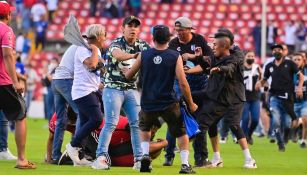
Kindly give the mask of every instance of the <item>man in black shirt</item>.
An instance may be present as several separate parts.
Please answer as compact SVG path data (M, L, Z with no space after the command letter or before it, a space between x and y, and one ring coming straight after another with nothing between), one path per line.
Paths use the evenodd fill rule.
M151 137L150 130L157 117L162 117L167 124L170 132L172 136L178 138L178 142L182 164L181 169L179 173L184 174L193 174L195 173L188 161L189 153L189 139L186 133L184 124L181 115L178 101L176 98L173 87L176 76L179 83L180 89L184 97L191 112L195 112L198 106L193 102L188 82L186 80L183 68L183 62L181 57L178 52L168 49L168 43L170 39L170 33L168 27L161 25L153 27L153 37L155 48L150 49L141 53L132 67L129 72L125 73L125 78L130 79L140 70L141 74L142 91L141 100L141 111L139 114L139 124L141 141L141 145L143 153L140 172L151 172L150 166L149 149L149 142Z
M303 96L302 89L304 81L304 76L299 70L296 64L291 60L287 60L283 54L283 48L281 44L276 44L271 47L273 56L275 57L274 61L267 64L264 71L264 75L263 79L257 82L256 87L258 89L265 84L269 77L273 78L272 79L271 86L269 91L270 93L270 109L273 119L273 130L275 133L278 144L279 151L284 152L285 150L284 137L284 131L287 127L289 129L291 124L290 117L292 120L292 127L296 127L297 123L297 117L294 111L294 84L293 75L297 74L299 78L299 83L296 92L297 97L300 98Z
M234 38L233 34L227 29L221 27L215 35L214 45L213 47L214 57L210 58L211 65L204 62L204 59L200 59L202 69L210 72L210 77L207 84L202 92L193 94L193 98L204 99L203 103L199 110L195 112L200 125L200 129L203 131L209 130L209 134L214 153L213 152L212 167L219 167L223 166L223 162L220 156L217 132L217 124L223 116L230 128L237 138L245 157L245 161L244 168L257 168L256 162L251 156L248 147L246 139L240 125L241 116L243 108L243 103L245 100L245 94L243 78L243 53L235 50L230 50L231 45L233 44ZM202 54L197 52L197 56Z
M203 71L197 72L189 72L189 69L200 64L195 54L195 49L200 47L205 56L209 56L213 55L212 51L204 37L196 33L192 32L193 29L192 22L189 18L185 17L179 17L175 22L175 31L178 36L171 40L168 48L179 52L182 57L184 63L184 67L186 71L187 80L190 86L191 92L199 91L203 89L205 85L207 79L207 75ZM199 133L195 138L193 143L195 164L196 167L208 167L212 165L208 159L208 155L207 144L206 133ZM175 155L174 150L176 142L175 138L171 137L168 131L167 134L167 139L169 144L166 148L166 152L164 166L171 166ZM175 81L175 89L179 99L181 95L179 88L178 81ZM199 106L201 106L201 101L194 101Z

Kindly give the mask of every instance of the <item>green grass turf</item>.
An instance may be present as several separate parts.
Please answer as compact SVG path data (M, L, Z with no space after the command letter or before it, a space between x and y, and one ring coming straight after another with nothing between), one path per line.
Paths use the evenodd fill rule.
M221 144L221 152L224 162L224 167L215 169L195 169L197 174L216 175L284 175L288 174L295 175L300 175L307 174L307 149L301 149L298 144L290 143L286 146L286 152L282 153L278 152L276 144L272 144L265 138L258 138L254 137L255 143L250 147L253 157L257 160L258 169L253 170L249 170L242 168L244 159L242 152L238 145L229 140L226 144ZM94 170L88 167L79 167L65 166L49 165L44 163L44 159L48 134L47 122L44 120L28 119L27 124L28 132L26 152L28 159L38 164L38 168L35 170L19 170L12 167L16 166L14 161L0 161L0 175L73 175L77 174L92 175L100 174L117 175L122 175L139 174L139 172L133 170L129 167L113 167L109 170ZM165 175L178 174L180 167L180 156L177 152L173 167L163 167L162 164L164 160L164 151L162 155L153 161L153 170L151 174L156 175ZM9 147L15 156L16 154L16 149L13 135L9 134ZM158 137L164 138L165 136L166 126L165 125L158 131ZM63 145L67 143L70 138L70 134L66 133ZM191 148L190 160L192 164L194 163L193 158L193 153ZM210 159L212 155L211 147L210 150Z

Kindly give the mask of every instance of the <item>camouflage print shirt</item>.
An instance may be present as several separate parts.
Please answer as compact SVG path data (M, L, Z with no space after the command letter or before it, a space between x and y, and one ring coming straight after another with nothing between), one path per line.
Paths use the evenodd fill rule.
M107 61L105 77L105 87L110 88L121 90L134 89L136 89L136 78L133 78L133 79L129 81L125 80L124 76L121 70L123 68L131 68L133 64L135 61L135 59L131 59L123 61L119 61L113 57L111 53L112 53L114 49L120 49L125 52L131 54L132 54L146 50L150 48L150 46L145 42L137 39L134 45L129 45L126 41L123 36L114 40L113 40L107 52Z

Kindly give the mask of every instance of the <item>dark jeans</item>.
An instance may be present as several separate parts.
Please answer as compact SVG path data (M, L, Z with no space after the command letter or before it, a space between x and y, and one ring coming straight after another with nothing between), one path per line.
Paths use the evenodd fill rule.
M99 127L102 121L102 116L99 98L95 92L93 92L88 95L78 99L74 100L77 106L79 112L80 124L80 129L77 130L70 144L74 147L81 147L81 144L84 139L88 136L89 136L91 132Z

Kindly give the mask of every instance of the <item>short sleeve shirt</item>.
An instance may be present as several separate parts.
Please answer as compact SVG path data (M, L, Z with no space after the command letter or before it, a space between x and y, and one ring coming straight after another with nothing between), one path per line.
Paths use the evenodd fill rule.
M98 91L98 89L100 82L100 74L96 72L90 72L86 65L82 63L88 58L91 57L92 53L91 51L84 47L79 46L76 51L74 61L74 77L72 89L71 95L72 93L72 99L75 100L83 97L90 94L90 93ZM101 56L100 50L98 54L100 58Z
M11 27L10 28L7 24L0 22L0 42L1 46L0 53L0 85L7 85L12 84L12 81L7 71L4 63L4 59L2 51L2 48L8 48L15 49L15 36Z
M123 61L119 61L111 54L115 49L119 49L125 52L130 54L134 54L140 52L141 52L150 48L148 44L145 42L141 40L135 40L137 41L133 45L129 45L124 38L125 37L121 37L112 41L112 42L107 52L107 68L105 76L105 87L120 90L135 89L137 88L136 83L136 78L131 79L133 80L127 81L125 78L122 72L122 68L131 68L136 59L131 59Z
M298 67L297 66L293 61L285 59L279 66L275 65L274 61L268 63L266 67L265 68L264 75L264 79L267 80L270 76L272 79L270 90L270 93L275 96L282 96L286 93L291 94L293 94L294 90L294 84L293 75L298 73L299 71Z

